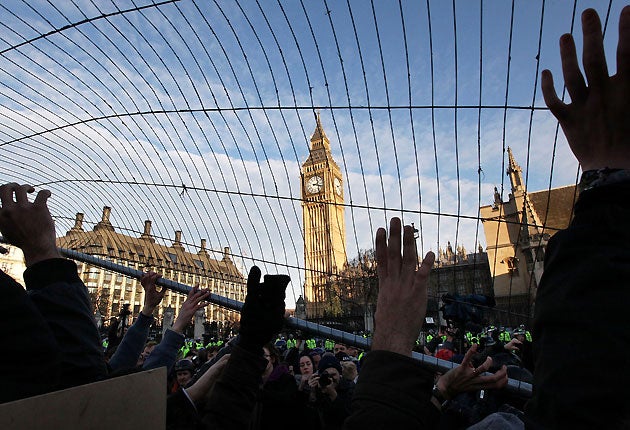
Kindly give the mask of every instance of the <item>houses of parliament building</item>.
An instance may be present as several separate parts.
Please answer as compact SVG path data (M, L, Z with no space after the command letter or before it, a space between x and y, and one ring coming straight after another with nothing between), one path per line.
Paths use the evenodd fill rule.
M202 239L197 253L188 252L181 243L181 232L176 230L174 240L170 246L158 244L151 234L151 221L145 221L143 233L138 237L129 236L116 231L109 220L111 209L105 206L102 218L90 232L83 229L83 214L77 212L74 226L63 236L57 239L57 246L96 256L121 265L144 271L151 270L171 280L188 285L197 285L209 289L214 293L240 301L244 301L246 291L244 278L230 257L230 249L225 247L222 259L213 259L206 248L206 241ZM81 262L77 262L79 275L87 287L95 307L105 319L117 315L125 304L129 304L133 316L137 315L142 307L144 296L140 281ZM168 290L156 315L161 320L165 310L170 307L178 312L186 296ZM238 321L238 315L234 312L211 304L206 310L206 318L215 321Z

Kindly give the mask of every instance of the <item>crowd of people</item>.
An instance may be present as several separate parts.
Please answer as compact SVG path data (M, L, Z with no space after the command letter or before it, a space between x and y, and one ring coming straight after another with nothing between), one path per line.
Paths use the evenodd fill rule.
M192 288L174 323L159 342L146 342L153 312L165 293L155 288L156 274L147 272L142 279L146 299L141 313L116 346L104 354L87 291L73 262L61 257L56 247L54 223L46 204L51 192L41 189L31 203L32 186L11 183L0 186L0 230L6 240L24 250L26 290L0 270L1 372L1 403L101 380L126 372L166 366L169 370L167 410L167 429L279 428L288 425L314 429L499 428L630 428L630 403L626 391L630 383L630 331L624 317L630 294L624 280L630 275L629 230L626 226L630 209L630 129L630 7L625 7L620 16L616 75L609 76L604 51L600 19L591 8L582 14L584 80L572 35L561 36L560 49L564 79L572 103L566 104L557 97L550 71L541 74L544 100L559 122L583 170L580 195L570 227L551 238L545 257L545 272L538 289L532 331L517 329L509 340L488 328L482 337L464 334L461 348L455 341L457 333L447 330L425 344L415 345L426 314L428 277L436 257L429 251L419 265L413 229L393 217L388 230L378 229L375 242L379 289L371 348L360 357L362 352L342 344L317 345L307 339L293 342L280 352L272 340L284 329L286 275L264 275L254 266L250 271L238 335L216 351L200 350L181 358L185 340L183 332L196 310L204 306L209 292ZM524 405L503 390L511 371L532 381L533 395ZM441 376L412 358L413 348L461 363ZM613 353L605 356L600 345Z

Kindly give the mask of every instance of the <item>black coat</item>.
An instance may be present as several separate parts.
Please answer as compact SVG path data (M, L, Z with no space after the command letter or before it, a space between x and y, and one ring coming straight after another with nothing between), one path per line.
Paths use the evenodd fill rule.
M352 413L345 422L344 430L383 429L434 429L439 421L439 410L430 402L434 373L424 367L418 362L409 357L386 351L371 351L365 358L354 392L352 400Z
M255 354L235 344L232 348L230 358L210 393L203 403L193 405L181 390L167 398L167 429L206 429L219 430L226 429L235 430L240 429L244 430L249 428L252 423L253 412L256 404L261 376L267 365L267 360L259 354Z
M24 273L26 291L6 274L0 272L0 314L2 329L0 341L4 349L0 355L0 371L2 386L0 393L0 402L8 401L93 382L105 378L107 373L98 331L92 313L91 303L85 286L78 276L76 264L70 260L60 258L41 261L29 267Z
M526 415L532 427L557 428L626 428L630 425L630 397L627 390L630 385L630 327L628 320L628 308L630 304L630 227L630 183L598 187L582 192L575 207L575 216L568 229L557 233L550 239L545 258L545 270L537 292L534 322L532 333L535 368L532 400L526 408Z

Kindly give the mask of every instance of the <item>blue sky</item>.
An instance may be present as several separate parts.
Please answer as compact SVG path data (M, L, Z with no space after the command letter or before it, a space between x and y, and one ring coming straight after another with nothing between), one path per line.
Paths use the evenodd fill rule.
M560 132L555 140L556 122L546 109L527 110L527 106L544 107L538 77L543 68L552 69L558 86L562 85L557 39L574 25L579 52L581 48L580 12L594 6L604 20L610 8L605 40L610 70L613 74L618 16L624 2L576 2L564 1L324 1L178 1L155 5L147 1L75 2L2 2L0 25L0 180L47 184L54 196L50 203L61 235L71 227L75 212L85 212L87 226L99 221L102 206L112 206L112 221L120 231L140 235L144 218L153 220L154 234L169 244L178 229L192 252L203 237L214 250L228 245L244 268L255 262L269 272L289 272L293 280L288 303L300 294L303 267L299 167L308 155L308 139L315 128L314 115L318 108L335 157L343 170L346 203L372 208L346 208L348 256L372 246L374 231L404 208L404 221L421 226L422 252L457 242L471 251L486 242L477 215L478 206L492 203L492 187L504 185L503 199L507 201L504 148L510 145L526 176L530 191L575 183L578 167Z

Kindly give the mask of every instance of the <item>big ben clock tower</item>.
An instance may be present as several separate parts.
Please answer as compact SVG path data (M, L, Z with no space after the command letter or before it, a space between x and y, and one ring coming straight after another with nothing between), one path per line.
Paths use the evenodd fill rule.
M304 257L306 273L304 291L307 304L307 317L312 318L322 316L324 305L327 299L325 287L330 275L342 270L347 260L346 253L343 186L341 170L332 157L329 141L322 127L318 112L315 130L310 140L310 154L301 169L301 184L304 236Z

